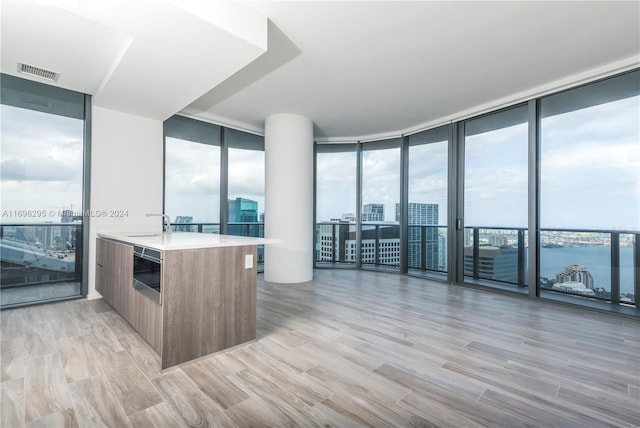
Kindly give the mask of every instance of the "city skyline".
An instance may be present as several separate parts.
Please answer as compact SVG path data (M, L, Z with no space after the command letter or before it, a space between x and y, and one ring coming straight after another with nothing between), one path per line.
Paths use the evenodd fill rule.
M542 119L541 200L541 227L640 230L640 116L639 97L636 96ZM52 217L33 219L5 216L3 222L20 222L57 221L59 211L72 205L79 211L82 201L82 121L3 105L2 184L2 210L7 211L40 209L57 213ZM522 134L522 129L501 128L502 138L488 138L482 146L501 155L480 168L466 170L467 187L475 190L467 192L465 226L526 226L526 173L523 166L501 165L501 156L510 153L509 134ZM215 163L215 157L205 156L197 149L217 147L194 144L186 151L167 151L168 175L176 165L175 179L166 181L167 213L171 215L192 215L195 221L219 221L219 167ZM355 204L355 153L342 153L346 156L318 167L317 220L322 221L338 217L343 213L358 213ZM367 150L364 164L365 176L381 179L363 181L363 203L383 203L388 216L384 221L393 221L393 205L399 202L399 150L391 158L386 150ZM410 202L437 203L440 207L439 219L446 219L446 150L433 151L423 162L410 162ZM237 150L237 166L229 171L229 197L246 197L257 201L264 212L264 152ZM411 146L412 156L419 148L439 145L435 143L424 146ZM468 143L468 151L473 151L473 144ZM204 158L210 163L202 166ZM503 186L492 186L499 181Z
M544 118L541 168L541 228L567 228L625 230L640 230L640 96L629 98ZM465 224L469 226L527 227L528 185L526 134L524 123L472 136L466 152L474 156L476 147L480 155L487 150L501 155L484 158L491 162L466 171ZM343 212L359 212L355 208L355 152L350 159L340 154L318 170L318 222L338 217ZM437 203L442 200L442 192L446 193L446 157L435 164L431 157L426 160L431 168L424 176L424 183L434 183L428 189L409 187L409 200L427 203ZM393 176L397 168L399 153L390 159L388 150L368 151L369 165L381 176ZM390 196L396 193L382 195L389 187L379 186L377 181L368 186L363 179L363 203L383 203L387 212L395 202ZM519 160L516 165L502 165L503 157ZM511 143L519 138L524 143L519 146ZM446 218L446 212L441 213L446 201L441 206L440 218ZM365 188L370 196L364 201ZM570 196L571 204L565 203ZM332 154L324 154L326 159ZM409 175L413 174L410 166Z

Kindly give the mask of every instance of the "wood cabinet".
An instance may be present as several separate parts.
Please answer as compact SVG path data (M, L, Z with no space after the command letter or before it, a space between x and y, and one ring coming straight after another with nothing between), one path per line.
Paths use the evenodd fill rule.
M96 289L113 308L123 316L160 355L163 369L249 341L256 339L256 297L257 267L245 268L245 256L257 260L257 247L253 245L163 251L161 290L161 305L133 287L133 245L105 238L98 238L96 253Z
M114 241L99 238L97 241L96 260L96 290L101 293L104 299L113 307L126 318L131 314L129 292L132 287L133 265L133 252L132 246Z
M250 268L245 268L245 257L250 254L253 260L257 260L257 247L253 245L170 251L165 251L163 270L163 328L162 369L256 339L256 296L257 268L255 264Z
M103 239L97 239L96 246L96 272L95 287L97 291L101 294L106 301L111 301L107 297L106 282L106 278L104 272L105 258L106 258L105 254L108 241Z
M124 319L128 321L155 350L160 354L162 315L160 306L133 288L133 246L128 244L102 238L98 238L96 245L96 289L103 297Z

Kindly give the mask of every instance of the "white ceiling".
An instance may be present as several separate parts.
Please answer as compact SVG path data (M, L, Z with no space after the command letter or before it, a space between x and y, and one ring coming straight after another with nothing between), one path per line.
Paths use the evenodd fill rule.
M45 0L35 1L2 1L2 73L17 75L17 61L61 73L56 85L93 95L95 105L161 120L168 118L248 64L266 51L267 18L243 4L220 7L213 1L203 7L201 0L191 0L173 3L165 1ZM223 24L211 18L211 14L228 18Z
M15 74L17 60L61 72L60 86L94 94L96 104L161 119L177 112L260 132L267 115L286 112L306 115L316 123L316 138L335 139L394 134L454 118L516 100L562 84L640 65L640 2L365 2L232 2L208 2L204 0L128 2L102 2L100 10L78 7L88 0L58 0L56 6L42 7L43 2L2 2L2 73Z

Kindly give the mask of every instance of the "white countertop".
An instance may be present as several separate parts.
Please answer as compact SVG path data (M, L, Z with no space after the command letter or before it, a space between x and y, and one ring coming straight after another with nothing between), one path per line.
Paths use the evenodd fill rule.
M147 247L159 250L177 250L251 245L272 244L282 243L281 240L275 239L259 238L205 233L177 232L173 232L170 234L159 234L127 232L100 232L96 234L103 238L112 239L128 243Z

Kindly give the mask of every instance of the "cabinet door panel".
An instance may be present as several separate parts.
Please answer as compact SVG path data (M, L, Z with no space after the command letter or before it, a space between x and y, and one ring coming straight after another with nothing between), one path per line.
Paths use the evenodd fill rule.
M96 264L96 289L110 305L126 319L130 319L133 313L133 304L131 295L132 289L133 267L133 250L132 246L100 238L97 241Z
M98 292L107 300L106 295L106 289L107 287L105 273L105 259L107 242L104 239L98 238L96 242L96 270L95 287Z
M135 312L135 306L133 302L133 246L116 243L116 260L117 266L116 271L116 286L117 300L120 308L119 310L123 317L130 322Z
M130 322L133 316L134 311L133 304L133 248L129 245L113 242L114 248L114 257L115 265L113 270L114 292L114 308L126 319Z

